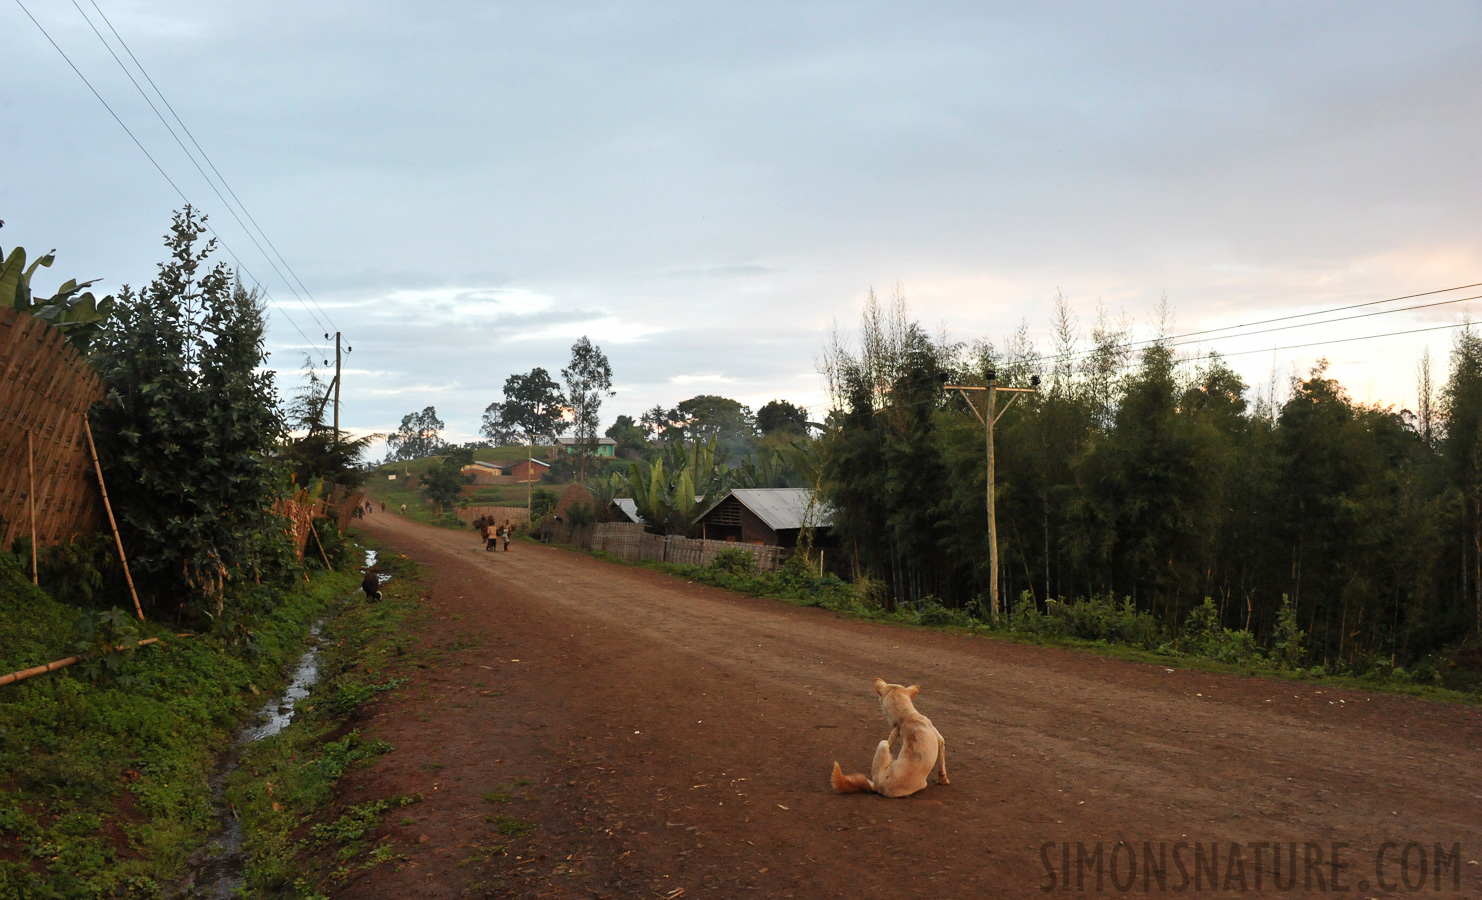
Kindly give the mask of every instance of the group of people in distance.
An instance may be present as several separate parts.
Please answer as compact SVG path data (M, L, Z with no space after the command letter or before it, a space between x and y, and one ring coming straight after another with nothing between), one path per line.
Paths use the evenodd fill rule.
M362 504L358 504L351 514L355 518L362 518L369 515L375 511L374 504L370 501L366 501ZM380 504L381 511L385 512L385 503L383 500ZM403 505L403 512L405 508Z
M512 520L507 519L501 524L489 517L482 517L473 523L479 528L481 536L484 540L486 552L497 550L499 543L503 541L503 551L508 552L513 530Z

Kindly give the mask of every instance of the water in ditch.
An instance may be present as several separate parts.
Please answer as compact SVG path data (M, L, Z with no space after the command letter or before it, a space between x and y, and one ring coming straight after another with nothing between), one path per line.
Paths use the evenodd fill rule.
M317 640L323 620L313 625L310 631L309 646L296 663L289 683L282 695L264 704L256 718L235 733L232 745L223 757L209 783L215 812L221 824L220 832L197 857L193 872L180 887L177 896L210 900L227 900L236 896L244 883L245 854L241 822L236 812L224 797L227 778L237 769L242 752L252 744L277 734L291 722L298 702L306 698L318 679L320 652ZM377 563L377 552L366 550L365 568L370 569ZM379 580L384 584L390 576L378 573Z

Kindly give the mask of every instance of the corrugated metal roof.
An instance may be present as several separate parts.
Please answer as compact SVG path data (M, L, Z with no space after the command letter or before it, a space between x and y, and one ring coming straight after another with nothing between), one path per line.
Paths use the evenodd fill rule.
M636 501L631 498L616 498L612 500L612 504L620 509L625 516L632 522L640 524L644 522L643 518L639 515L636 505Z
M760 489L733 489L703 513L702 518L724 501L726 496L733 496L744 506L760 518L774 531L799 529L804 527L805 519L811 519L806 523L813 527L829 527L833 521L833 508L823 501L814 504L814 492L805 488L764 488Z

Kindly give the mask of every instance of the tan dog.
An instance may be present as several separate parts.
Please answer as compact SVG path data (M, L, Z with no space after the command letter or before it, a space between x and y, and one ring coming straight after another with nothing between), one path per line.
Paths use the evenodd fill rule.
M920 685L903 686L875 678L873 687L880 698L881 709L892 729L888 738L877 745L869 778L862 774L845 775L836 760L831 778L832 787L839 793L874 792L891 798L908 796L924 788L934 765L939 765L938 784L947 785L945 740L928 719L915 709L911 699L920 692ZM901 739L900 754L892 760L890 747L898 735Z

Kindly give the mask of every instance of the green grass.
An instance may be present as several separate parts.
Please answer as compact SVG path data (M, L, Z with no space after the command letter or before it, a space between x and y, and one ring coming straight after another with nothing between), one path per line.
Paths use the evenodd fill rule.
M240 768L228 781L227 796L242 817L248 860L245 878L249 896L313 897L323 888L359 870L397 858L389 843L369 840L387 810L415 803L420 797L393 797L375 800L329 815L339 778L354 768L370 766L394 748L384 742L367 740L347 723L364 704L407 683L399 673L422 661L413 650L410 626L422 615L415 602L421 594L420 568L403 556L381 550L377 568L392 575L379 602L368 602L358 592L332 609L321 630L320 678L288 727L244 752Z
M217 752L227 747L232 730L283 684L285 667L298 656L310 625L334 599L355 589L355 577L323 573L309 585L299 584L265 614L246 619L253 637L249 645L228 646L208 635L180 638L158 621L141 626L141 636L162 638L160 643L132 652L112 678L94 684L77 666L0 688L0 849L0 898L153 896L180 873L187 858L215 825L207 782ZM0 671L7 672L71 655L70 627L80 610L57 602L29 584L13 556L0 553Z

